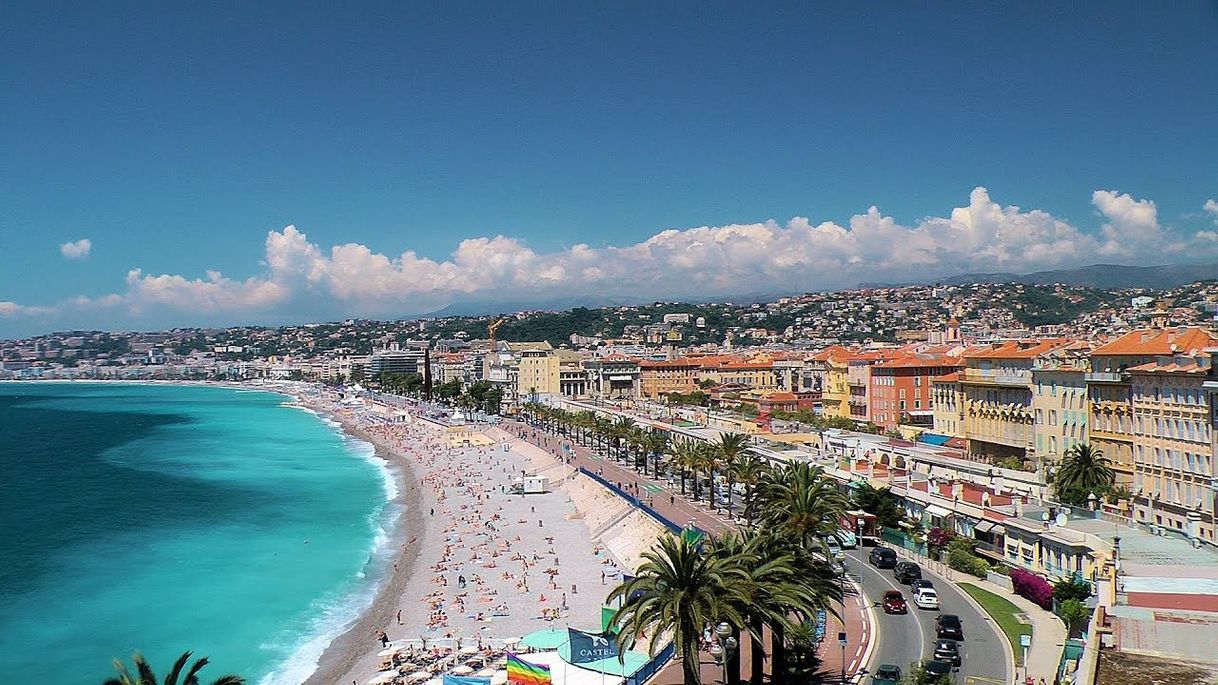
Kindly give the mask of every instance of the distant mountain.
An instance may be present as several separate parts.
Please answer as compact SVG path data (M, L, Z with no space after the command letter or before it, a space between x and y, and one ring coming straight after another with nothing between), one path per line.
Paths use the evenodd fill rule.
M1077 268L1042 271L1020 275L1008 273L968 274L953 277L939 282L956 285L975 283L1017 282L1029 284L1050 284L1061 283L1066 285L1103 288L1134 288L1167 289L1206 279L1218 279L1218 264L1182 264L1149 266L1145 267L1105 264L1095 264Z
M655 300L625 296L601 295L599 296L575 296L545 299L527 302L523 301L505 301L501 302L481 301L457 302L435 311L414 318L439 318L453 316L480 316L528 311L563 311L579 307L593 308L610 306L646 304Z

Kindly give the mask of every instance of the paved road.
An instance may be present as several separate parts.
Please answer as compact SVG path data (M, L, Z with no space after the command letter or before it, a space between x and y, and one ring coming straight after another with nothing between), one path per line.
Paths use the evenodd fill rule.
M980 614L955 586L920 563L924 576L933 582L941 603L941 612L960 616L965 636L962 652L963 660L956 681L959 685L1004 685L1011 682L1005 652L1001 641L1005 639L988 617ZM888 615L876 606L876 647L869 665L873 668L881 664L894 664L906 671L911 663L931 657L935 639L934 623L939 612L916 609L911 600L908 615ZM898 589L910 600L909 587L896 584L890 570L877 569L866 562L870 547L847 551L850 576L861 582L865 596L873 602L879 601L884 591Z

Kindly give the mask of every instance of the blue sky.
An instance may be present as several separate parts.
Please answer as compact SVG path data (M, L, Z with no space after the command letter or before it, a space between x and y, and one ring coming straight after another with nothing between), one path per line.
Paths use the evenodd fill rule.
M503 3L447 7L365 3L340 10L327 3L243 3L239 6L174 8L153 3L14 3L0 11L0 336L71 326L127 327L311 320L418 313L456 301L606 292L660 297L850 286L853 282L985 270L1027 270L1073 264L1187 261L1216 256L1218 181L1218 6L1213 3L1040 5L939 4L930 8L890 2L830 7L726 4L673 8Z

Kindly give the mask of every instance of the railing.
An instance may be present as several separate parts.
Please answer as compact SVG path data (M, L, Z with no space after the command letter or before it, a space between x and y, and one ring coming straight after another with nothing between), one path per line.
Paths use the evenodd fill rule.
M624 499L633 506L638 508L660 523L671 532L679 535L683 530L681 526L660 514L633 495L621 489L601 476L583 467L579 467L579 472L591 478L603 486ZM694 530L705 536L705 531L695 527Z
M641 685L652 677L672 659L675 653L675 647L673 643L670 643L657 654L644 664L641 668L625 678L624 685Z
M1110 382L1112 383L1125 381L1129 379L1129 374L1125 372L1090 372L1085 375L1085 382Z

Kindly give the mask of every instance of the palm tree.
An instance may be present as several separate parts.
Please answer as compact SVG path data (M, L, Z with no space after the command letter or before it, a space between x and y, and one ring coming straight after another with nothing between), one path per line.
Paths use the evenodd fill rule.
M739 433L723 433L714 445L728 478L727 487L728 493L727 502L728 512L731 510L732 487L734 483L734 465L738 459L748 452L749 436Z
M651 430L647 435L644 445L647 455L655 457L655 467L652 474L659 477L659 458L667 451L669 442L668 438L664 432L659 430ZM646 468L647 460L645 457L643 475L647 475Z
M1067 450L1055 474L1055 488L1058 498L1065 503L1077 506L1087 506L1087 498L1092 492L1101 497L1111 491L1115 483L1115 473L1111 467L1109 461L1100 450L1094 449L1089 443L1076 443Z
M680 536L664 536L656 547L643 554L643 561L633 577L610 591L606 603L622 602L609 623L617 629L617 642L620 648L641 637L649 636L648 651L653 654L660 641L670 634L682 661L684 685L700 685L698 642L703 625L725 622L738 629L746 624L738 608L744 604L744 590L749 584L747 565L743 558L703 553L697 543Z
M624 448L625 442L637 424L632 418L622 416L612 423L611 435L615 440L616 447L620 456Z
M834 533L839 527L840 518L848 508L848 500L824 473L821 467L813 467L805 462L788 462L781 467L772 470L760 485L758 494L762 521L796 538L806 547L815 540Z
M749 581L744 587L745 603L737 608L748 619L752 656L752 683L762 682L765 653L762 637L763 628L769 628L773 638L773 682L781 682L786 670L784 637L808 622L820 608L835 613L833 603L841 600L841 586L832 567L826 562L809 553L792 538L765 532L744 531L712 540L713 553L740 559L749 568Z
M609 441L612 437L614 426L613 421L603 416L596 416L594 420L595 424L593 430L598 439L598 451L603 447L605 452L608 456L609 445Z
M151 667L142 655L135 653L132 659L138 675L134 677L121 660L115 659L113 665L119 676L105 681L104 685L160 685ZM192 655L192 651L185 651L176 661L170 672L163 681L163 685L199 685L198 672L210 662L206 656L197 660L185 674L185 678L179 682L187 663ZM212 685L242 685L245 681L243 677L229 674L212 681Z
M648 431L644 428L640 426L633 426L626 437L626 441L630 447L638 451L633 460L633 468L637 471L640 467L640 461L644 470L646 465L646 460L645 445L647 438Z
M750 452L746 452L730 466L730 472L735 481L746 486L744 508L747 523L751 528L755 512L756 493L757 487L771 467L765 460Z
M668 451L672 458L672 460L679 470L681 481L681 492L683 496L686 494L686 487L687 473L695 459L693 444L690 441L686 440L670 444Z

